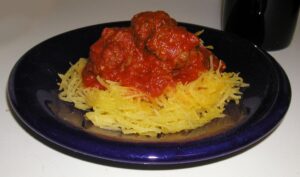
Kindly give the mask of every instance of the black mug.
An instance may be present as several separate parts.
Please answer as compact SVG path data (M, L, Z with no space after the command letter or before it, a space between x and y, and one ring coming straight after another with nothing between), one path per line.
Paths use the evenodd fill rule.
M223 30L229 32L234 33L249 40L255 44L262 47L266 50L277 50L282 49L286 47L291 43L292 39L295 29L297 21L299 9L300 0L223 0L223 13L222 24Z

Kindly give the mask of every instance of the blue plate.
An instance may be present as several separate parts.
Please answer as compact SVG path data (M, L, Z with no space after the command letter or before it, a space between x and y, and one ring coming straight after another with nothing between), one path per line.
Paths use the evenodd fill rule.
M8 101L17 119L37 135L63 149L95 159L134 164L150 164L154 165L167 164L181 164L195 162L203 162L229 156L248 148L260 141L274 130L279 124L288 109L291 97L291 88L286 74L277 62L263 50L245 40L218 30L192 24L180 23L190 31L195 32L203 29L206 31L201 36L205 44L214 46L213 52L220 58L224 60L228 66L227 71L239 72L246 82L251 86L243 90L244 96L239 105L229 104L227 108L228 117L214 121L209 125L194 131L152 138L133 136L126 136L115 132L105 131L94 127L88 122L82 121L83 112L73 108L71 104L63 102L57 99L58 79L57 73L64 73L70 66L70 62L74 63L81 57L88 57L89 46L99 38L101 30L105 27L129 26L129 21L95 25L78 29L58 35L39 44L27 52L16 64L10 74L8 85Z

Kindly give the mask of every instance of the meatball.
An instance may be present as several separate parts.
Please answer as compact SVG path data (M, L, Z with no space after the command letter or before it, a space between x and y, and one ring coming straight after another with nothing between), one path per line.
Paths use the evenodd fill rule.
M177 25L176 21L169 16L166 12L160 11L153 12L149 11L145 12L144 12L137 14L132 18L131 23L132 28L135 35L140 46L144 47L143 46L146 40L159 28L163 26L175 26Z
M185 64L189 58L190 51L194 49L200 42L198 38L193 34L189 32L184 28L179 26L167 26L157 29L156 32L149 39L146 44L147 49L151 52L155 54L157 58L163 61L167 61L173 64L175 68L179 68L185 65Z
M126 66L130 65L133 59L137 60L142 57L142 53L137 48L134 41L133 35L130 28L105 28L102 33L101 37L96 43L91 46L90 51L90 60L94 63L93 67L94 74L99 75L106 79L117 80L116 75L117 77L117 72L124 70Z

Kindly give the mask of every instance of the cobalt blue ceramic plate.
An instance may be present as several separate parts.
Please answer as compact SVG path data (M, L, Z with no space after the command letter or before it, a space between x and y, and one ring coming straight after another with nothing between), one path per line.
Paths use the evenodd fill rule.
M231 155L241 151L257 143L273 131L280 123L289 106L291 95L290 85L286 74L276 61L264 51L250 43L233 35L205 27L191 24L180 23L193 33L202 29L206 30L201 36L205 44L214 46L213 52L220 58L224 60L228 66L227 71L239 72L246 82L251 86L245 89L243 98L238 106L229 104L227 108L228 116L220 121L214 121L209 125L191 132L182 133L154 138L122 135L118 133L98 129L83 120L83 112L73 108L71 104L63 102L57 99L57 92L58 73L63 73L70 67L70 63L74 63L81 57L88 57L89 46L99 38L101 30L105 27L128 26L129 21L101 24L82 28L61 34L45 41L32 48L17 62L10 74L8 85L8 101L17 119L32 130L37 135L65 149L93 158L132 164L179 164L195 162L201 162Z

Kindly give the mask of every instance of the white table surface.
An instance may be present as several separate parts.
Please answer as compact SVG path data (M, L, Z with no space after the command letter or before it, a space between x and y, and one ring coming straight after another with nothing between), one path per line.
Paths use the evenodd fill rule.
M1 91L0 112L0 176L7 177L35 177L70 176L75 177L84 176L88 177L99 176L128 176L132 177L149 176L185 176L189 177L196 176L241 177L300 177L300 97L299 93L300 87L300 24L299 20L292 43L288 48L274 52L269 52L282 66L287 73L291 83L293 93L290 107L283 121L277 129L266 139L252 148L236 156L212 163L184 168L160 170L146 169L130 169L107 164L95 163L74 157L56 150L42 143L24 130L17 122L9 110L6 98L6 90L9 73L16 62L30 48L44 40L57 34L80 27L107 22L125 20L129 20L135 13L146 10L165 10L178 21L193 23L221 29L221 0L188 0L184 1L176 0L150 0L146 1L136 0L107 0L103 1L73 0L29 0L25 1L9 0L0 0L0 87Z

